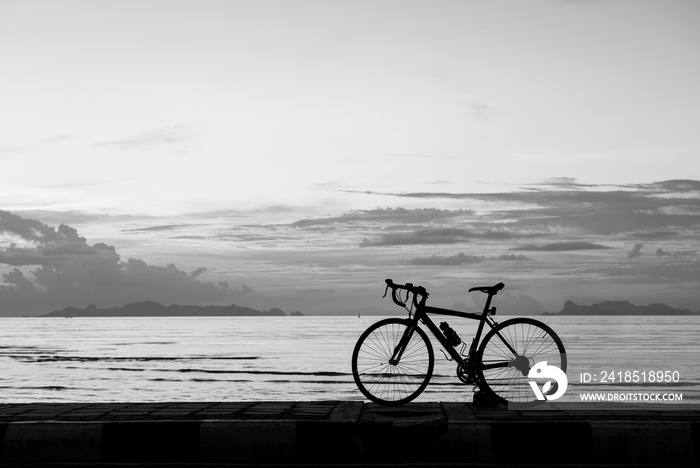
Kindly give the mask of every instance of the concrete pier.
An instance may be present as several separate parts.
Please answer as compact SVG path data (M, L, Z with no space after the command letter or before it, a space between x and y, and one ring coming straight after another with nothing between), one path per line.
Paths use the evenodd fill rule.
M658 465L700 466L700 410L696 405L678 408L641 406L614 410L602 405L568 406L564 404L548 409L514 411L503 408L481 408L462 403L413 403L394 408L359 402L214 402L192 403L0 404L0 463L6 466L22 465L111 466L149 464L181 464L186 466L249 465L257 464L322 466L327 465L367 466L398 465L521 466L550 464L580 466L628 465Z

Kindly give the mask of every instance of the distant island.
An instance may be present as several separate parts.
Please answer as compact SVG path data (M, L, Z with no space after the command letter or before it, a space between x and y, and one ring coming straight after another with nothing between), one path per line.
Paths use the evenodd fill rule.
M676 309L664 304L652 304L645 306L634 305L627 301L606 301L588 306L581 306L576 304L571 301L566 301L561 311L557 313L547 313L544 315L700 315L700 312L695 312L688 309Z
M143 301L145 302L127 304L121 307L115 307L99 309L94 305L90 305L83 309L72 307L67 307L62 310L40 315L38 317L155 317L178 316L257 316L261 317L276 316L288 316L281 309L273 308L268 311L262 311L233 304L228 306L210 306L176 305L165 306L153 301ZM291 316L304 316L298 311L291 314Z

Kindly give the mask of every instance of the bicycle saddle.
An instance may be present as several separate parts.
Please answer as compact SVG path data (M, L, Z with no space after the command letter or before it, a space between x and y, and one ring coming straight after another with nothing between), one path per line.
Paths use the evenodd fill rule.
M506 286L501 282L493 286L477 287L470 288L468 292L477 291L482 292L491 295L495 295Z

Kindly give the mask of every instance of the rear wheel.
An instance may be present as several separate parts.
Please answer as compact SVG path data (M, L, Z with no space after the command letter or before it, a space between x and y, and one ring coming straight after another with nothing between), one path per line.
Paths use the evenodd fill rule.
M424 331L417 327L414 328L400 361L394 365L389 362L397 345L408 329L412 325L412 321L407 319L389 318L378 322L369 327L360 337L354 349L352 357L352 370L354 379L359 389L369 400L384 405L401 405L414 399L426 388L432 375L434 364L434 355L432 346Z
M535 405L539 402L530 384L529 371L535 364L546 361L548 366L554 366L566 372L567 361L564 347L561 340L549 326L536 320L528 318L517 318L503 322L489 332L484 339L477 353L477 376L483 389L505 405L513 403L523 406ZM544 397L553 395L558 389L557 383L542 386Z

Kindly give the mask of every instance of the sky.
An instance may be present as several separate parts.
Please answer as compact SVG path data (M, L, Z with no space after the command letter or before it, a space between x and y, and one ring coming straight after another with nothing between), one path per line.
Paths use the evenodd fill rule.
M495 304L506 313L527 314L560 310L567 299L583 305L608 300L627 300L640 305L662 302L677 308L700 309L696 293L700 272L700 3L696 1L588 0L477 1L413 0L167 0L0 0L0 315L34 314L93 304L103 308L151 299L166 304L235 304L267 310L273 307L306 313L393 313L393 304L381 299L384 278L424 285L432 295L428 304L473 309L484 299L467 294L468 287L506 283Z

